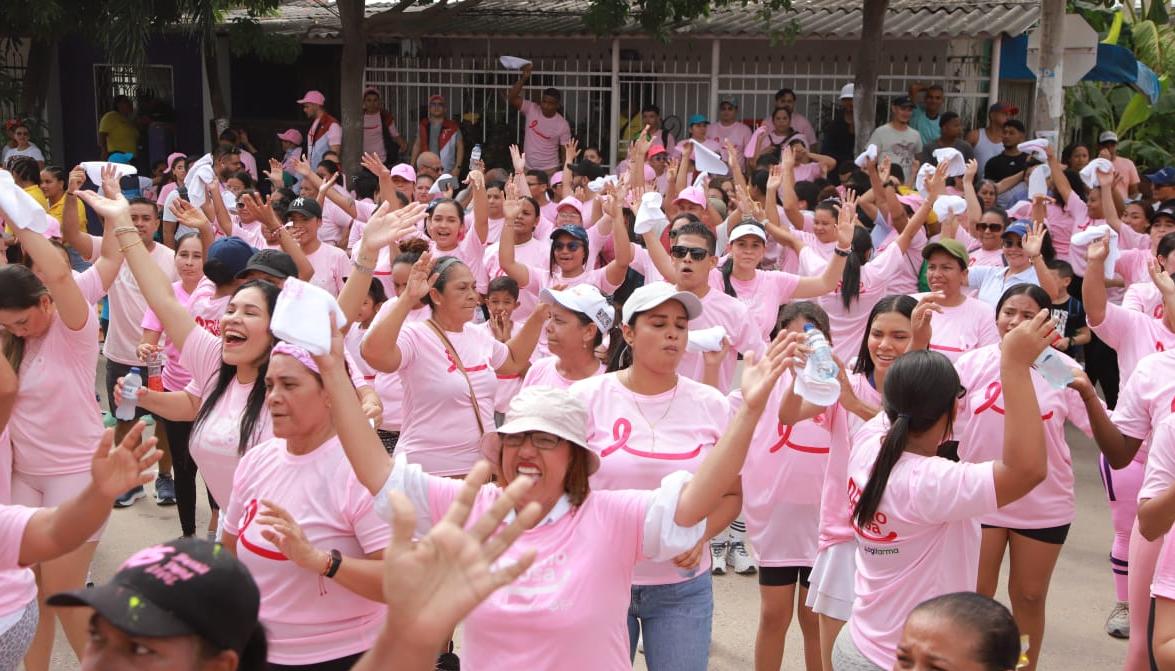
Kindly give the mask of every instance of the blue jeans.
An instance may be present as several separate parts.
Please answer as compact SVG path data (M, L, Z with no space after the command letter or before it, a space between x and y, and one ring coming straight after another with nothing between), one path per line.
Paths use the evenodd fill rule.
M630 660L635 657L638 634L643 631L646 664L649 671L706 671L710 649L713 606L712 577L708 571L692 579L677 584L632 586L628 622L630 641Z

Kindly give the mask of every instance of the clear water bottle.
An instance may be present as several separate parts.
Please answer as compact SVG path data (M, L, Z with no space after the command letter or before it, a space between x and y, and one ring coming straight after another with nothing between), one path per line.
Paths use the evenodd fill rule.
M471 152L470 163L472 168L473 164L480 161L482 157L482 148L480 144L475 144Z
M817 382L824 382L836 379L839 369L833 357L833 353L829 344L821 331L811 324L805 324L804 329L807 346L809 350L807 357L807 362L804 369L804 375L810 380Z
M1035 360L1034 366L1039 374L1053 387L1057 389L1065 388L1074 381L1074 374L1070 365L1060 353L1051 347L1047 347Z
M115 416L119 421L130 421L134 419L137 402L138 391L142 386L141 370L137 367L133 367L127 376L123 377L122 392L118 400Z

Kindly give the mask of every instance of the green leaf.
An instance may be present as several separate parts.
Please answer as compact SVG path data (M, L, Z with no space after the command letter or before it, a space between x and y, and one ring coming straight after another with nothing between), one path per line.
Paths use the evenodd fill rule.
M1116 45L1119 39L1124 19L1122 12L1120 10L1114 14L1113 22L1105 38L1101 43L1112 45Z
M1140 93L1135 93L1125 107L1119 118L1116 133L1121 137L1135 127L1145 122L1151 117L1152 109L1148 98Z
M1158 74L1168 74L1163 65L1162 40L1157 26L1153 21L1145 20L1133 24L1131 31L1133 42L1133 50L1137 58Z

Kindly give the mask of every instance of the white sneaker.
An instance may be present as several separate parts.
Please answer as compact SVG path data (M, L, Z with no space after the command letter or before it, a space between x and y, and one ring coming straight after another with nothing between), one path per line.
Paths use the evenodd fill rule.
M735 541L730 544L728 555L728 561L733 567L736 573L743 575L749 575L757 573L757 569L752 558L746 548L744 543L740 541Z
M1117 602L1106 621L1105 626L1106 633L1112 637L1122 639L1128 639L1130 635L1129 613L1128 604L1124 602Z
M712 560L712 575L723 575L726 573L727 565L728 541L723 541L719 542L711 541L710 545L710 549Z

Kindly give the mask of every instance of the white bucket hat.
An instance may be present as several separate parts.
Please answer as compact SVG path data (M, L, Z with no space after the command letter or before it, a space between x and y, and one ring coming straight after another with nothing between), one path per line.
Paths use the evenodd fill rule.
M571 395L567 390L548 386L531 386L523 389L510 402L503 425L498 428L497 433L507 435L539 431L555 435L586 451L589 459L589 475L594 473L600 468L600 456L587 446L587 429L588 417L586 408L583 403ZM482 441L483 455L497 465L501 456L500 441Z

